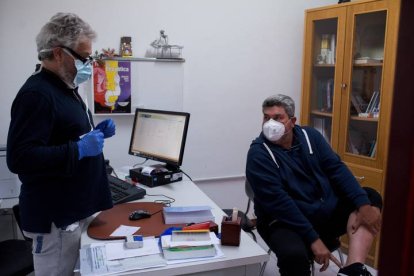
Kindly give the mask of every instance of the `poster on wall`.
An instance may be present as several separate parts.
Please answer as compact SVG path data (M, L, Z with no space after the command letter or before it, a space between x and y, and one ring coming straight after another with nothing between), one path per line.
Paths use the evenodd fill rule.
M93 84L94 114L101 114L131 113L131 61L102 60L94 61L93 74L94 79Z

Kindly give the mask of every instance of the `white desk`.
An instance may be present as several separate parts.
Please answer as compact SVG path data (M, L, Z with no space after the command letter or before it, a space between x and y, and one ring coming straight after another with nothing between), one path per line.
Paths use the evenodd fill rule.
M258 275L261 263L269 260L269 256L265 250L260 247L249 235L241 230L241 241L239 247L227 246L220 246L226 258L185 263L183 264L169 265L165 267L147 269L128 272L123 273L122 275L146 275L157 276L184 275L182 274L191 275L204 276L208 275L221 276L245 276ZM220 226L224 212L205 194L192 182L188 180L177 182L162 186L151 188L144 186L140 186L146 189L147 194L163 194L167 196L172 197L176 200L171 206L206 205L211 206L216 222ZM82 235L81 242L81 246L99 241L89 237L85 230ZM151 202L157 199L161 199L161 197L147 196L138 201Z

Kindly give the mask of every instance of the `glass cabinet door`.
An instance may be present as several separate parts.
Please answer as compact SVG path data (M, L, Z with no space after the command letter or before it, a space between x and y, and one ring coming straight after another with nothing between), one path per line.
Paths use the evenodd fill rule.
M372 158L376 157L380 112L380 107L382 91L381 86L383 70L385 32L387 12L385 10L368 13L358 14L354 16L354 27L352 51L352 65L350 83L348 110L348 119L345 151L350 154Z
M311 84L310 91L310 116L309 124L319 131L330 144L332 136L333 112L334 84L336 57L337 34L338 20L336 17L327 19L314 21L314 33L312 49L313 49L312 62Z

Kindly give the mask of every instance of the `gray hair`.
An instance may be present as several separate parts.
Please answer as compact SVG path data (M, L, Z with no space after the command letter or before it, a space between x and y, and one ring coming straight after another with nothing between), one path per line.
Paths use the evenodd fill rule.
M288 115L290 117L288 118L294 117L295 111L295 104L292 98L286 95L280 94L276 94L278 95L272 95L265 99L262 105L263 110L264 109L270 107L276 106L283 107Z
M86 38L92 40L96 39L96 33L88 24L75 14L71 13L57 13L42 27L36 38L37 49L39 60L54 58L51 49L60 46L65 46L71 48L76 48L80 40Z

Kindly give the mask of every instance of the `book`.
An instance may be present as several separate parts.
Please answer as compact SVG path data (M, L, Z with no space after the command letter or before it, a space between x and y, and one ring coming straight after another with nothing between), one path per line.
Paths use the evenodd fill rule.
M321 47L320 49L321 63L325 64L328 63L329 47L329 34L322 34L321 37Z
M376 154L377 145L377 141L375 139L370 150L369 156L372 158L374 158Z
M211 207L207 206L186 206L184 207L164 207L163 212L164 220L165 224L171 224L192 223L196 223L208 221L216 221L211 211Z
M199 258L214 257L216 254L216 249L214 245L208 245L206 246L198 246L178 247L162 248L164 257L167 260L178 260L195 258Z
M189 242L190 242L194 245L195 242L209 242L211 241L210 232L207 228L202 230L177 230L172 232L171 239L171 245L179 246L180 244L185 245Z
M330 37L330 42L329 59L329 64L335 64L336 58L335 56L336 52L336 36L335 34L331 34Z
M313 125L315 129L319 131L328 143L330 143L330 132L329 127L330 129L329 122L325 121L328 119L323 118L319 118L315 117L314 119L313 117Z
M317 109L323 112L331 112L332 110L333 105L334 87L334 79L332 78L322 78L317 80L316 86L317 92Z
M326 86L326 108L328 112L332 111L333 98L334 86L334 80L333 78L329 78L327 81Z
M361 107L359 103L354 95L354 94L351 93L351 102L353 106L358 114L362 113Z
M379 103L379 96L378 98L379 93L378 91L374 91L369 102L366 110L365 113L372 113L374 109L377 104L377 99Z
M206 230L183 230L179 231L173 231L171 235L167 235L161 236L161 245L165 260L178 260L196 258L214 257L217 253L215 245L219 243L219 241L215 235L215 234Z

